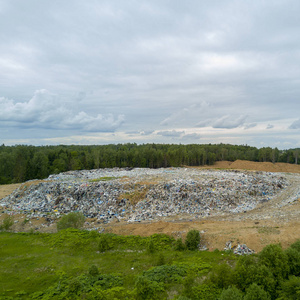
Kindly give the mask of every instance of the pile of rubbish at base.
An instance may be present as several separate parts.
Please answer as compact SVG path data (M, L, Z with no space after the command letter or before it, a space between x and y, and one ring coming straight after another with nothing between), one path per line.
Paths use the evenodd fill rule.
M271 173L225 170L207 170L192 168L176 168L154 169L141 168L127 169L115 168L111 169L102 169L64 172L59 174L51 175L45 180L25 182L10 195L0 201L3 211L10 211L29 214L33 217L59 216L72 211L82 211L86 217L95 218L104 223L119 220L131 222L145 221L184 214L193 220L209 216L239 213L254 209L259 204L268 201L288 185L288 182L281 173Z
M241 255L247 255L254 254L255 252L255 251L248 248L246 244L239 244L236 246L232 246L232 242L230 241L226 243L224 250L233 250L234 254Z

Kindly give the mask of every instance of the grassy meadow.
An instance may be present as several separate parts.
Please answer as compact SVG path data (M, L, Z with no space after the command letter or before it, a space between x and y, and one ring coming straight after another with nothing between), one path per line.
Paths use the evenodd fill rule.
M239 258L230 251L205 251L191 250L187 244L166 235L156 234L149 237L131 236L124 236L72 229L65 229L54 234L38 233L22 233L0 232L0 299L182 299L228 299L221 296L226 292L240 293L244 300L254 282L270 297L265 299L279 299L283 284L287 282L297 287L300 269L300 243L296 243L290 250L282 250L279 245L270 245L265 256L257 255ZM280 273L274 265L267 265L274 257L283 264L280 268L285 271ZM243 277L245 272L250 276L251 280L247 282ZM264 260L264 267L258 267ZM295 283L290 283L291 278Z

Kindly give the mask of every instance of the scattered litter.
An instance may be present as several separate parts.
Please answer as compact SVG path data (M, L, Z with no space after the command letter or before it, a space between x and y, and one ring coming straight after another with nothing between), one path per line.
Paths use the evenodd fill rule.
M224 249L225 251L228 250L232 250L232 241L227 241L229 242L226 242Z

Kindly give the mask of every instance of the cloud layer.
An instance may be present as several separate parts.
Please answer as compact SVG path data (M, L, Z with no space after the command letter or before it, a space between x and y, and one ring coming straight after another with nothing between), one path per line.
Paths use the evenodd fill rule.
M94 131L101 132L114 131L121 126L124 121L124 116L119 114L116 118L111 114L105 114L107 115L97 114L96 116L92 116L83 111L77 112L79 113L74 112L72 106L69 107L63 104L58 97L50 93L46 90L38 90L28 102L17 102L4 98L0 98L0 105L1 109L0 114L0 123L10 126L29 128L41 128L61 130L68 129L76 130L84 132Z
M192 0L187 3L161 0L145 1L97 0L85 1L74 0L54 1L18 1L2 0L0 6L0 143L10 144L19 143L79 143L160 142L213 143L224 142L283 148L300 146L300 87L299 83L300 71L297 63L300 59L300 2L293 0L265 2L255 0L251 2L220 0L205 2Z

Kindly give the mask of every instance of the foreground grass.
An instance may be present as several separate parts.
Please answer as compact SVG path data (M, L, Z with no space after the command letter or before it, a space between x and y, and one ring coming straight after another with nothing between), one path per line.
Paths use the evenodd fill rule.
M210 252L185 250L181 240L176 240L166 235L156 234L149 237L131 236L119 236L111 234L100 234L95 231L83 231L72 229L66 229L54 234L38 233L18 233L0 232L0 299L88 299L92 300L129 299L167 299L190 300L203 299L208 300L223 299L299 299L300 287L300 240L293 244L289 249L283 250L280 245L267 245L259 255L238 258L230 252L218 251Z
M83 274L88 274L90 267L96 266L100 274L117 274L122 280L122 288L133 291L137 277L143 275L143 272L148 270L155 266L164 265L185 264L186 269L193 269L201 275L207 274L211 267L224 259L229 260L235 259L231 254L222 255L218 253L186 251L174 251L174 239L165 235L155 235L148 237L130 236L126 237L109 234L104 235L96 232L91 232L69 229L53 234L31 233L16 233L0 232L0 299L10 299L9 297L24 299L30 299L30 295L38 291L44 291L51 286L57 284L62 277L69 278L75 278ZM106 236L108 243L108 249L104 252L99 251L100 236ZM150 240L154 242L154 249L151 254L147 249ZM166 288L170 290L183 281L178 280Z

